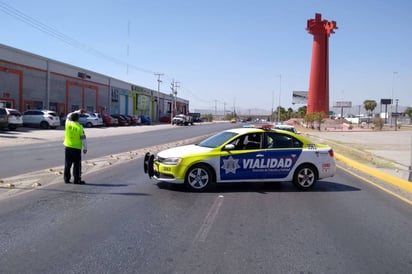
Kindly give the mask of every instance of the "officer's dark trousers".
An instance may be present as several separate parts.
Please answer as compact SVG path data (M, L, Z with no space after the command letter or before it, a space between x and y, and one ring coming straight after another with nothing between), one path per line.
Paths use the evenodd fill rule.
M69 182L71 177L71 168L73 164L73 172L74 182L80 182L81 180L81 149L77 149L66 147L65 148L65 159L64 178L65 182Z

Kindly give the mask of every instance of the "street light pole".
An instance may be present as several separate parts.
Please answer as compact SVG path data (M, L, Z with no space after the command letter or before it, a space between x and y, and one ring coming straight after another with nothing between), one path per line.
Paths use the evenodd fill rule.
M395 118L395 131L397 131L398 123L398 101L400 100L396 99L395 98L396 103L395 110L396 113Z
M281 98L281 88L282 78L281 74L278 75L279 79L279 99L278 114L277 121L280 122L280 114Z
M392 92L391 101L390 112L391 112L390 119L390 127L392 127L392 122L393 118L392 115L393 109L394 93L394 86L395 78L395 74L399 73L397 72L393 72L392 83Z
M271 111L270 120L273 124L274 120L274 112L273 114L274 110L274 88L272 91L272 98Z

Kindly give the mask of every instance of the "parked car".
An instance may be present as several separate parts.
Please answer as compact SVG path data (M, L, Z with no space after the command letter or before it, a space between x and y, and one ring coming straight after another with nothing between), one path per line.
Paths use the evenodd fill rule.
M98 117L91 113L81 113L83 114L79 114L79 123L88 128L100 126L103 124L99 119Z
M130 115L124 115L127 116L129 119L130 117L130 125L137 125L138 123L138 118L136 116Z
M5 108L0 108L0 129L8 128L8 116L7 112Z
M52 128L53 129L57 128L60 124L60 118L55 111L47 110L29 110L23 113L23 125L25 126L40 127L44 129Z
M274 129L275 128L276 129L289 131L297 134L298 133L295 127L291 125L287 125L279 124L280 125L275 125Z
M103 121L103 125L106 126L118 126L119 124L118 119L108 114L103 114L102 117Z
M117 119L120 126L125 126L129 125L129 123L127 119L127 118L122 115L118 114L112 114L111 116Z
M8 126L9 130L14 130L18 127L22 127L23 126L23 122L22 115L18 110L9 108L5 108L6 111L8 116Z
M149 116L145 115L140 115L139 117L141 121L141 124L144 125L151 125L151 118Z
M130 125L132 124L132 122L131 118L127 115L121 115L127 120L127 124Z
M103 123L103 119L101 114L99 113L91 113L91 115L96 117L98 120L97 119L98 123L98 126L102 126L104 125Z
M164 116L162 117L161 117L159 121L162 123L171 123L171 119L170 116Z

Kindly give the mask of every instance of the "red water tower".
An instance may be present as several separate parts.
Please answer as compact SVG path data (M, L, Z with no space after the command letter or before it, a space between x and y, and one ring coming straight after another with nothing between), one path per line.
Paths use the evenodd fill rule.
M321 14L315 14L315 19L309 19L307 22L307 31L314 36L312 48L312 56L308 97L307 113L320 112L324 112L327 116L329 112L329 47L328 40L331 33L334 33L334 29L337 29L336 22L332 21L322 20Z

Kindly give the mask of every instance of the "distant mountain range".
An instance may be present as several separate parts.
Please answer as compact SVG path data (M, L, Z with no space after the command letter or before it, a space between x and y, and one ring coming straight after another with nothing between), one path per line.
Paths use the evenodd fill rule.
M255 108L247 109L240 108L235 110L237 115L267 115L269 116L271 111L269 110ZM221 116L225 115L224 111L223 109L219 109L215 110L216 109L194 109L189 112L195 113L206 114L218 115ZM231 109L227 109L229 110L225 110L226 114L231 113L234 111Z

